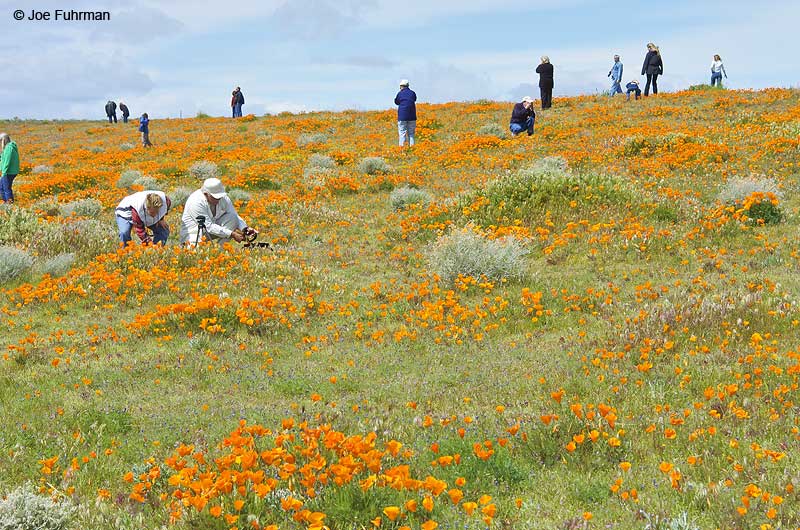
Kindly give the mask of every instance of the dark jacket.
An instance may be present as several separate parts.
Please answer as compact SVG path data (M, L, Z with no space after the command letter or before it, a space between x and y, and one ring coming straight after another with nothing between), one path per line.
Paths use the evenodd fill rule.
M119 108L122 113L123 117L127 118L130 115L128 107L123 103L119 103Z
M244 105L245 101L243 94L240 90L233 92L232 102L232 106L233 105L237 104Z
M521 101L514 105L512 112L510 123L516 123L524 126L529 116L535 120L535 112L532 104L526 109Z
M656 74L663 75L663 63L660 55L657 51L653 50L647 53L644 61L641 73L643 75Z
M539 88L548 88L552 89L554 86L554 68L552 64L548 63L543 63L537 66L536 71L539 75Z
M416 121L416 109L415 102L417 98L416 93L408 87L403 87L396 96L394 101L397 106L398 104L398 121Z
M115 102L111 101L108 101L105 106L105 109L107 116L111 116L111 115L115 114L117 106Z

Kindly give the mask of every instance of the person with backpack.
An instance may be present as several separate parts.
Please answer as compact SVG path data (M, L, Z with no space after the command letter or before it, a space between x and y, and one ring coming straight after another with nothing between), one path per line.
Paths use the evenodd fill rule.
M117 123L117 117L116 112L117 106L114 101L109 100L105 106L105 110L109 123L113 123Z
M512 136L516 137L527 129L527 135L531 137L534 133L535 115L533 102L533 98L526 96L519 102L514 105L510 121L510 129Z
M727 74L723 63L719 54L714 54L711 66L711 84L712 88L715 84L722 88L722 80L723 74L727 80Z
M398 123L399 143L400 147L404 146L407 138L409 147L414 146L415 142L416 114L416 104L417 96L415 92L409 88L409 82L406 78L400 81L400 89L393 102L398 106Z
M551 108L552 104L552 93L554 86L554 68L550 61L548 56L541 56L541 64L537 66L536 71L539 75L539 82L541 102L541 106L542 110Z
M17 145L7 133L0 133L0 192L4 203L14 203L14 197L12 187L13 182L19 171L20 165Z
M161 191L141 191L125 197L115 209L120 241L123 246L132 240L131 233L134 229L143 244L166 244L170 231L165 219L167 213L171 206L171 200ZM152 231L152 238L148 232L148 230Z
M119 107L119 108L122 113L123 124L128 122L128 118L130 114L128 107L121 101L120 100Z
M614 55L614 64L609 72L607 77L611 77L612 81L612 85L609 92L609 96L613 97L617 93L622 94L621 83L623 72L623 65L620 60L620 55Z
M657 78L659 75L663 75L663 64L659 49L654 43L648 43L647 46L648 52L645 58L642 69L641 74L647 76L647 79L643 96L648 97L650 88L652 83L653 93L654 95L658 93Z
M140 119L138 129L142 136L142 141L143 147L148 147L152 146L152 145L149 139L149 118L147 113L143 113Z
M233 118L242 117L242 107L245 102L244 97L241 91L240 87L236 87L236 88L232 93L232 97L231 101L232 111Z

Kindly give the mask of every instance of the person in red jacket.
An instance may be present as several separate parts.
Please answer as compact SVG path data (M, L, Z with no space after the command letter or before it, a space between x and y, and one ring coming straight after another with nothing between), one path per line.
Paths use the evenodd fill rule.
M119 234L120 242L124 245L131 241L131 231L135 230L137 235L143 244L165 244L170 233L169 228L164 218L171 205L170 199L161 191L141 191L126 197L120 202L115 211ZM148 229L152 231L152 238L148 232Z

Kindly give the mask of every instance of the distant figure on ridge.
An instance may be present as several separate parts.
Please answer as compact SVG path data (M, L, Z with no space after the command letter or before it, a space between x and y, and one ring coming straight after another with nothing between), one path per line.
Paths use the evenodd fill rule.
M123 124L128 122L128 118L130 114L128 107L121 101L120 100L119 107L119 108L122 113Z
M169 236L170 230L164 218L171 206L171 200L161 191L141 191L125 197L115 209L120 241L123 246L132 240L131 233L133 228L143 244L165 244ZM147 233L148 228L152 231L152 237Z
M723 74L727 80L727 74L720 56L721 55L715 54L711 65L711 87L715 86L715 82L719 87L722 87L722 80Z
M541 63L537 66L536 71L539 75L539 82L541 102L542 109L547 109L551 108L552 102L552 93L554 86L554 68L550 61L548 56L541 56Z
M232 118L242 117L242 107L245 102L243 94L239 86L238 85L232 93L231 105L232 109Z
M658 94L657 79L658 75L663 75L663 64L659 49L654 43L648 43L647 46L648 51L644 60L641 74L647 76L647 79L644 92L645 97L649 96L649 92L652 82L653 94Z
M147 113L143 113L139 121L139 125L138 129L142 136L142 141L143 147L148 147L152 146L152 145L149 139L149 118Z
M400 81L400 89L393 102L398 106L398 122L399 144L402 148L404 146L407 138L409 147L415 145L416 109L417 94L409 88L409 82L406 78Z
M109 100L105 106L105 110L109 123L113 123L117 123L117 117L116 112L117 106L114 101Z
M614 64L609 72L607 77L611 77L612 81L612 84L608 95L613 97L616 93L622 94L621 84L623 73L623 65L620 61L620 55L614 55Z
M635 92L635 98L636 100L640 99L641 93L641 89L640 89L638 80L633 79L626 84L626 100L629 101L631 92Z
M7 133L0 133L0 173L0 190L2 197L3 203L14 203L14 197L12 189L13 182L19 171L20 163L18 149L16 144Z
M520 102L514 105L510 121L510 131L514 137L518 136L522 131L527 130L528 137L534 135L535 114L533 102L535 101L529 96L524 96Z

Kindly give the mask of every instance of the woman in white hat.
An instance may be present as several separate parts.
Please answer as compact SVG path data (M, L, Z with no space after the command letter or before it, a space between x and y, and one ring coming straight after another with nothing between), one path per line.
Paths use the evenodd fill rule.
M202 240L214 240L222 244L232 239L238 242L243 242L246 232L253 231L237 213L220 180L216 178L209 178L204 181L202 187L191 194L186 202L181 220L180 243L193 245Z
M399 145L404 147L407 137L409 146L413 146L415 142L416 108L415 104L417 97L415 92L409 88L409 82L406 78L400 81L400 90L396 96L394 101L398 108L398 121Z

